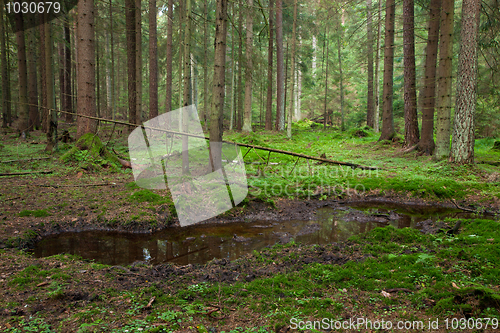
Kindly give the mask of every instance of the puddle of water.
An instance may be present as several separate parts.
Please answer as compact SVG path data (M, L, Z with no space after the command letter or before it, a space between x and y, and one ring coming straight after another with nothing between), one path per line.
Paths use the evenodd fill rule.
M280 222L266 221L196 225L185 227L170 228L153 234L127 234L114 232L92 231L65 233L47 237L35 245L34 253L35 257L44 257L62 253L76 254L86 259L94 259L98 262L111 265L127 265L137 261L143 261L153 264L171 262L179 265L194 264L202 264L215 258L236 259L246 254L280 242L285 243L291 239L304 244L326 244L346 240L353 235L370 231L374 228L386 226L390 224L397 228L416 227L417 222L430 218L459 217L465 216L461 211L432 207L425 207L376 205L372 204L356 204L338 209L322 208L316 212L317 220L305 221L292 220Z

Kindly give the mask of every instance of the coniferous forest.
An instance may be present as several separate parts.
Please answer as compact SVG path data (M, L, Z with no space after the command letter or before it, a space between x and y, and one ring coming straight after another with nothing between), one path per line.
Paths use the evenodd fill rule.
M498 0L369 0L363 1L325 0L68 0L52 2L37 0L3 0L0 12L1 139L0 151L0 332L258 332L321 331L364 332L402 330L408 332L495 331L500 317L500 227L500 5Z

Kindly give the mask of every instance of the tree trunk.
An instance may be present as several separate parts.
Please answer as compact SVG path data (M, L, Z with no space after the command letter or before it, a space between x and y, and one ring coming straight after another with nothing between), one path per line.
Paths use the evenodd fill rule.
M28 62L28 93L29 113L28 130L31 131L39 128L40 126L38 103L37 75L36 64L36 49L35 40L36 38L35 33L36 29L35 27L35 23L31 22L30 23L31 28L27 29L28 37L28 50L27 54ZM35 20L32 17L31 20Z
M214 79L212 97L212 102L210 126L210 148L213 171L221 169L221 144L212 144L212 142L219 143L222 141L223 127L223 112L225 88L225 66L227 19L227 0L217 0L216 15L215 48L214 52L215 56L214 65Z
M231 77L231 94L230 119L230 123L229 130L233 130L234 125L235 107L236 92L235 81L237 67L236 66L237 61L236 60L235 44L234 42L235 36L234 32L235 28L232 25L231 32L231 56L232 62ZM231 14L234 15L234 2L231 6ZM211 120L211 114L207 115Z
M374 85L375 103L374 126L374 131L379 133L380 128L379 124L380 112L380 90L379 77L380 55L380 48L381 40L382 32L381 34L382 20L382 0L379 0L378 3L377 38L376 50L375 59L375 70Z
M268 130L272 130L272 115L273 83L273 28L274 22L273 18L274 12L273 8L274 4L274 0L269 0L269 28L268 53L268 57L267 90L266 114L265 129Z
M344 103L343 78L342 63L341 50L341 46L342 40L341 31L339 31L339 34L337 42L338 58L339 65L340 87L340 97L341 119L341 131L345 131L345 126Z
M394 0L386 0L385 40L384 61L383 112L383 121L381 135L379 140L391 140L395 135L393 116L393 79L394 47L394 38L395 16L395 4Z
M20 120L18 126L18 130L19 134L25 138L28 134L28 108L27 101L28 103L27 73L26 52L25 41L25 37L23 17L22 14L18 14L15 16L16 28L17 31L16 34L18 61L19 89L19 112Z
M453 136L451 154L451 161L460 164L474 164L474 145L475 141L474 126L474 117L476 109L477 97L477 72L478 52L477 52L481 2L480 0L464 0L462 3L462 20L461 39L458 63L457 88Z
M40 49L40 55L39 59L40 63L40 90L41 100L40 104L41 108L41 123L42 131L46 133L48 129L48 117L49 113L47 109L47 85L46 78L47 80L46 72L45 49L45 32L44 15L39 15L40 22L39 20Z
M9 69L6 52L6 31L4 23L4 11L3 6L0 6L0 51L1 55L2 87L2 106L3 120L2 127L5 128L9 126L12 122L11 117L10 88L10 84L8 75Z
M436 91L436 72L439 32L439 27L440 23L439 19L441 4L441 0L431 0L430 4L428 37L426 53L425 71L424 78L424 89L422 99L422 103L423 107L422 112L422 130L420 142L418 144L418 148L427 155L432 155L434 151L435 145L433 136L434 124L435 93Z
M188 107L191 103L191 73L190 75L191 69L190 47L191 37L191 0L186 0L186 24L184 40L184 73L183 75L184 79L183 102L183 107ZM188 136L183 135L182 138L182 174L189 174ZM188 122L187 111L182 112L182 132L187 133L188 131Z
M112 101L113 97L112 90L112 83L110 63L110 34L109 30L104 31L105 39L104 43L105 49L104 51L106 56L104 60L105 62L105 74L106 96L106 110L105 117L109 119L112 115Z
M451 126L450 122L452 101L451 99L452 87L452 68L453 46L454 5L454 0L443 0L441 12L440 42L439 46L440 58L437 73L438 80L437 97L437 112L436 135L436 148L434 157L438 160L449 157L450 151L450 142Z
M374 117L375 107L373 97L374 92L373 89L373 44L372 21L372 0L367 0L367 56L368 66L367 70L368 78L367 80L368 84L367 94L368 92L367 101L367 126L374 128Z
M135 43L136 47L136 92L136 119L135 124L142 124L142 70L143 66L142 61L142 15L141 0L135 0L135 18L136 30L135 28L136 39Z
M158 116L158 68L157 45L157 17L156 0L149 0L149 120L157 116Z
M168 0L167 25L167 38L166 61L166 112L172 111L172 47L173 25L173 0Z
M70 33L69 22L65 21L63 29L64 29L64 42L65 46L64 53L64 83L65 85L63 98L62 103L62 107L63 111L73 112L72 93L72 79L71 72L72 68L71 61L71 44ZM66 122L70 123L73 122L73 115L66 112L65 117Z
M276 130L280 131L284 130L284 66L283 43L283 31L282 4L282 0L276 0L276 43L277 65L277 95L276 118Z
M181 92L181 87L183 87L183 82L182 75L184 67L183 58L183 48L181 40L182 31L183 27L183 14L184 16L183 0L179 0L179 40L178 44L179 44L178 77L178 88L179 92L178 99L179 97L179 102L178 104L180 109L182 106L182 98L183 94ZM181 130L182 123L182 119L179 119L179 130Z
M323 124L324 129L326 129L327 123L327 105L328 85L328 58L329 50L328 46L329 42L328 37L328 26L325 31L325 38L324 53L326 48L326 57L323 57L323 61L326 63L325 66L325 82L324 101Z
M242 22L243 12L243 7L240 2L239 9L239 21L238 25L239 37L238 60L238 83L237 98L238 104L237 102L236 118L237 118L236 122L236 126L237 130L241 130L242 128L243 99L242 93L243 91L242 65L243 61L243 41L242 36L243 26Z
M136 44L135 21L136 17L135 0L125 0L125 6L126 16L125 21L126 23L127 56L128 89L128 98L129 114L128 121L132 124L136 124L136 110L137 106L136 99ZM130 125L129 130L131 131L135 128Z
M294 3L293 26L292 29L292 39L291 62L291 75L292 79L291 86L291 100L288 118L287 129L287 136L290 140L292 137L292 124L293 112L295 105L295 65L296 41L296 37L297 15L297 0L295 0Z
M52 23L47 18L47 14L45 14L45 50L47 94L47 105L48 113L47 118L48 122L47 135L47 145L45 149L47 151L51 151L54 147L57 151L57 118L55 98L55 81L53 65L53 51L52 28L51 30Z
M207 122L208 118L209 109L208 100L208 45L208 7L207 1L204 1L204 16L206 18L204 21L204 56L203 79L204 83L203 92L203 107L202 120L204 125L204 129L207 130L208 126ZM235 89L232 85L230 89Z
M90 116L96 116L95 70L95 52L94 11L94 2L91 0L79 0L78 5L78 27L77 31L78 53L78 74L77 78L78 84L78 90L77 109L79 114ZM77 138L87 133L95 133L97 124L96 120L81 117L77 117Z
M252 56L253 46L253 0L248 0L248 10L246 24L246 65L245 88L244 115L244 118L242 130L245 132L252 132L252 88L253 80L252 82L253 66Z
M404 106L405 128L405 147L413 146L419 142L419 133L416 102L416 84L415 55L414 24L414 0L403 0L403 15L404 21L403 25L404 63Z

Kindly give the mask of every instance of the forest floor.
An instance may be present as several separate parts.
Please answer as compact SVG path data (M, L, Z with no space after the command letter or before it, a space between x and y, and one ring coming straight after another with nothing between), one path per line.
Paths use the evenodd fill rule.
M476 139L476 165L460 166L402 151L400 142L377 142L377 135L361 128L344 133L311 128L311 124L302 121L295 129L293 141L278 133L262 131L248 135L227 131L224 138L232 141L269 147L379 168L376 172L297 160L290 156L253 150L245 157L249 195L240 205L207 222L228 223L234 221L311 219L317 207L331 203L380 200L425 205L430 203L478 212L475 218L462 219L459 234L433 233L424 234L414 229L379 228L344 242L323 246L298 244L293 241L254 252L234 261L214 260L204 265L177 266L170 264L151 265L143 263L125 267L104 265L68 254L36 259L29 251L35 242L47 235L66 231L103 230L150 233L179 224L169 191L140 189L135 183L131 171L84 151L77 154L70 161L62 162L59 158L72 147L72 143L59 143L59 152L45 153L45 137L38 131L26 140L20 140L14 131L3 130L0 151L0 173L48 171L52 173L1 177L0 218L0 331L77 332L223 332L268 332L294 330L300 321L307 331L324 331L326 326L347 322L349 328L342 330L360 332L381 331L363 324L353 329L352 322L373 321L423 323L425 327L403 331L441 332L457 330L491 332L500 319L500 233L498 212L500 207L500 152L491 150L494 139ZM106 125L98 133L103 143L127 157L127 134ZM462 323L468 318L493 318L478 331L479 321ZM306 327L307 321L323 320L322 326L316 330ZM75 127L62 123L59 130L67 129L73 137ZM446 219L447 226L454 226L457 219ZM433 325L439 319L439 328L430 330L428 324Z

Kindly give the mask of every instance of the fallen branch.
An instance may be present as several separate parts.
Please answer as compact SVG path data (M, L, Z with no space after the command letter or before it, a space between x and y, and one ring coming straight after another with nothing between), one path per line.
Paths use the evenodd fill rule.
M456 203L455 199L451 199L451 200L456 207L457 208L464 211L475 213L477 213L477 211L475 210L470 209L461 207Z
M32 172L24 172L6 173L0 173L0 176L14 176L21 175L38 174L50 174L54 172L52 171L34 171Z
M131 162L124 159L120 158L118 154L113 147L112 150L115 154L117 158L121 165L125 168L132 168L131 163Z
M50 159L50 157L45 157L41 158L36 158L22 159L14 160L0 161L0 163L8 163L19 162L26 161L43 160Z
M72 185L36 185L34 186L41 187L51 187L55 188L64 187L82 187L101 186L105 186L116 185L116 183L101 183L97 184L90 184Z
M403 153L408 153L414 151L418 146L418 144L415 145L409 148L403 150Z

